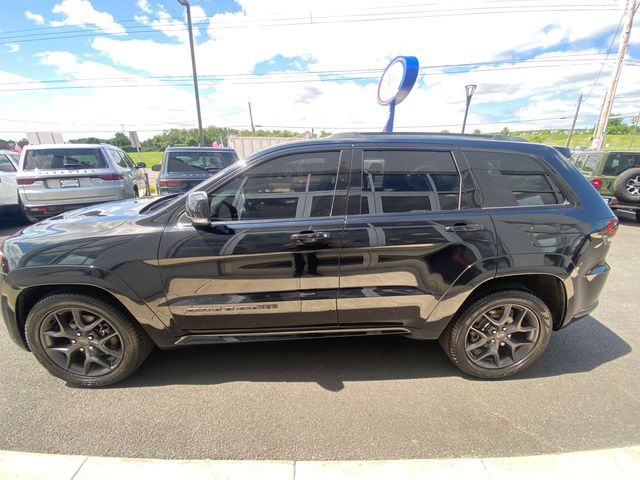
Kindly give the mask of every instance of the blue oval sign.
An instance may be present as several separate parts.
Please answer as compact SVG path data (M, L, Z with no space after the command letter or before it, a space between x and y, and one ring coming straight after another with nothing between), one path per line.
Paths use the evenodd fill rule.
M383 73L378 88L378 102L382 105L398 104L404 100L410 92L416 81L419 69L419 63L417 58L413 56L398 56L392 60Z

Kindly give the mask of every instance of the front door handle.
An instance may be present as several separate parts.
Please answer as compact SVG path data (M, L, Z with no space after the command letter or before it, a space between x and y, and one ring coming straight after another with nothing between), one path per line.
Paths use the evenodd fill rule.
M446 232L470 232L481 231L485 230L485 224L456 224L454 225L446 226L445 229Z
M325 232L310 232L308 233L299 233L290 235L291 240L297 241L298 240L305 241L309 241L309 240L313 241L324 240L331 238L330 237L329 233Z

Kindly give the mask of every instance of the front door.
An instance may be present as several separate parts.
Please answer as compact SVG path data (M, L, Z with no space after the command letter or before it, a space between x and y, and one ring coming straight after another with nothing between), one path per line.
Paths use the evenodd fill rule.
M474 279L491 277L496 269L488 261L496 256L494 228L491 219L480 209L465 208L473 193L462 188L461 173L450 149L398 149L381 148L354 149L347 222L343 239L338 306L340 326L347 328L367 325L389 327L422 328L439 300L458 283L465 284ZM359 214L351 214L354 208L359 208Z
M339 283L339 266L338 257L345 217L347 174L351 151L331 150L276 156L247 169L208 191L212 215L211 224L205 228L193 226L182 210L176 213L164 233L160 246L159 259L168 304L177 326L185 331L202 332L241 330L284 330L294 328L320 329L337 327L336 301Z

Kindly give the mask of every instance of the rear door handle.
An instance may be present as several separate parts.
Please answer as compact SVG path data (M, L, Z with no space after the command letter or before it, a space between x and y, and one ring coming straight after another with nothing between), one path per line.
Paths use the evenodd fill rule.
M457 224L455 225L446 226L445 229L446 232L470 232L481 231L485 230L485 224Z
M294 234L290 235L291 240L324 240L330 238L329 233L325 232L311 232L309 233L302 233Z

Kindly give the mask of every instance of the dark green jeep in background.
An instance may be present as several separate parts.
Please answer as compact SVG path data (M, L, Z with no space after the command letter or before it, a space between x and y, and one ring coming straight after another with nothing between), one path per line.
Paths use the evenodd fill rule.
M640 151L584 151L582 152L574 152L570 160L590 181L607 202L612 209L630 210L635 212L636 218L640 224Z

